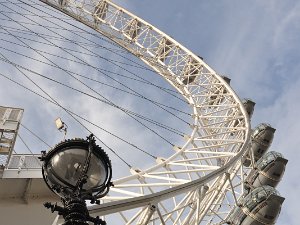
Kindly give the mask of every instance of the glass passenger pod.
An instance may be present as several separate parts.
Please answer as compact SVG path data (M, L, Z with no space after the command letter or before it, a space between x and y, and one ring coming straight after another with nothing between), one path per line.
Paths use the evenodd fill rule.
M156 56L160 61L164 62L167 57L170 53L172 42L165 38L162 38L159 44L156 52Z
M127 24L124 29L124 35L125 35L130 39L132 40L136 38L140 32L141 30L142 23L136 19L131 19Z
M254 157L254 160L256 163L269 148L273 140L276 129L265 123L263 123L259 125L253 130L251 137L252 139L252 143L250 149L253 153ZM249 152L249 153L244 163L245 167L250 165L250 156L251 152Z
M243 99L242 102L245 109L247 113L250 120L251 120L252 114L253 116L254 108L256 103L249 99ZM240 121L241 120L235 120L233 126L233 127L237 127L239 125Z
M255 161L259 160L266 151L267 151L271 144L273 140L276 129L272 127L268 124L264 123L262 123L255 128L252 134L252 144L251 148L254 154L254 157Z
M198 74L199 76L201 71L202 71L202 65L200 63L192 58L189 58L187 62L182 71L182 74L184 78L182 82L186 85L191 83L194 82L194 81Z
M65 7L67 5L68 1L69 0L58 0L58 3L60 7Z
M101 20L104 21L106 17L108 9L108 3L105 1L100 1L95 8L94 13L94 19L95 17L94 21L95 23L99 23Z
M267 153L261 158L257 161L256 168L251 171L246 179L245 187L249 190L251 188L256 188L260 186L267 185L274 187L276 187L280 181L285 171L286 163L287 165L288 160L283 157L282 154L277 152L272 151Z
M225 76L221 76L225 82L229 85L230 85L231 79L229 77Z
M281 210L282 203L284 202L285 198L281 197L276 189L270 186L262 186L255 189L251 192L244 198L240 200L240 206L236 206L229 217L227 224L236 225L263 225L270 224L270 225L275 223Z
M251 119L253 114L255 105L256 103L254 102L250 99L245 99L242 101L246 111L248 113L249 119Z
M227 89L223 87L224 86L220 83L221 84L217 85L214 87L212 89L209 101L209 105L218 105L222 103L225 97L224 96L226 93L227 95ZM230 83L231 79L225 76L221 76L222 78L226 83L230 85Z

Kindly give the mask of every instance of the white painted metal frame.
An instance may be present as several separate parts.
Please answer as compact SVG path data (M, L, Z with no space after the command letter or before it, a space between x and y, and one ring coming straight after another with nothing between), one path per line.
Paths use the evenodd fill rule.
M0 106L0 166L3 166L0 169L4 169L9 161L13 152L14 147L21 120L23 115L24 110L19 108L15 108L7 107ZM1 172L0 179L2 175L2 173Z
M167 159L158 158L156 165L143 171L135 168L131 168L132 175L115 181L109 196L102 198L102 205L90 207L91 213L103 216L111 214L119 215L119 220L126 224L219 224L225 219L243 190L240 188L243 182L241 164L242 157L246 150L250 135L250 128L249 119L240 100L226 82L200 58L167 35L148 23L131 13L109 1L83 0L40 0L94 29L134 54L162 76L186 99L188 105L193 111L191 133L186 135L186 143L182 146L174 146L175 153Z

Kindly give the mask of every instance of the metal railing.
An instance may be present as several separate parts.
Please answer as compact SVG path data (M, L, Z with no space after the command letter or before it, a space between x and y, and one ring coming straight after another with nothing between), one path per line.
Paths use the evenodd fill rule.
M13 154L10 159L6 167L6 169L40 169L42 168L42 164L40 160L37 158L41 155L39 154ZM0 157L0 164L2 162Z

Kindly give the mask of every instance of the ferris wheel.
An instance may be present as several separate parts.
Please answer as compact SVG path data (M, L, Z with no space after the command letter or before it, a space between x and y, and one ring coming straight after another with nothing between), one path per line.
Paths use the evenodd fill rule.
M287 162L280 154L274 153L262 158L273 140L274 128L267 124L262 124L252 132L250 124L250 119L253 112L254 103L250 100L241 101L230 86L230 79L218 74L198 56L183 46L171 37L132 13L110 1L104 0L39 0L42 2L62 12L95 30L130 52L145 63L168 82L185 100L186 107L192 110L190 132L184 135L185 143L181 146L174 146L168 150L174 153L168 158L156 157L156 164L146 169L130 168L131 175L113 181L114 186L110 190L110 194L100 199L102 204L89 207L90 214L104 217L108 224L242 224L249 224L254 221L258 224L272 224L276 221L283 199L274 189L281 177ZM247 197L263 192L265 198L256 204L256 209L264 201L263 208L269 204L274 212L270 217L262 218L246 207ZM260 160L266 163L266 157L270 159L268 163L278 162L273 170L279 172L278 181L268 173L258 169ZM271 199L266 203L270 196L275 196L275 200ZM55 223L59 223L61 218L57 217ZM257 173L261 176L258 182ZM264 215L269 215L269 209Z

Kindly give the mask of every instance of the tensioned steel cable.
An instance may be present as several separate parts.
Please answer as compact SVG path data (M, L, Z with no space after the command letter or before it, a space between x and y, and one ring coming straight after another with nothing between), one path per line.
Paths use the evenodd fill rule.
M106 59L109 60L111 62L118 64L122 64L126 66L130 66L136 68L146 70L151 70L149 69L141 66L135 65L128 63L116 60L110 59ZM36 25L44 28L51 29L56 29L58 30L60 28L48 26L43 25L43 26L38 24L30 23L22 21L18 21L19 24L27 25L31 25L35 26ZM134 61L121 55L117 55L134 63L135 63ZM63 28L62 29L70 32L74 34L76 33L74 31ZM61 38L57 38L54 40L64 40L66 43L67 39ZM6 21L10 22L13 20L9 19L1 19L2 21ZM3 13L7 15L7 11L0 11L0 13ZM29 14L22 14L22 15L27 17L31 15ZM34 14L34 16L39 16L35 14ZM49 39L51 39L52 38L46 37ZM72 43L73 42L67 41L70 43ZM101 48L105 49L105 47L103 47ZM132 72L130 71L130 73L134 73ZM99 56L96 57L100 58ZM11 14L12 13L8 13L9 14ZM44 18L42 17L41 17L39 18ZM47 19L46 19L44 20L49 20ZM129 71L128 69L127 73ZM155 72L153 71L152 71L150 72ZM53 18L55 18L54 16ZM116 52L115 54L117 54ZM104 59L103 57L102 59ZM136 64L138 64L137 62Z
M74 40L74 43L80 43L81 45L91 47L105 49L110 49L110 51L124 51L126 50L112 49L114 48L105 47L99 44L95 44L81 41L78 41ZM7 29L12 30L17 33L23 34L31 36L35 36L35 35L29 32L29 31L14 27L11 27L3 25L3 27L6 27ZM47 38L55 40L59 40L66 43L70 43L70 41L69 41L64 38L59 38L59 37L48 34L39 33L39 35L40 35ZM64 28L63 31L67 31L70 32L70 29ZM42 42L45 44L47 44L48 43ZM72 32L77 32L73 30ZM10 21L12 20L8 20L6 21ZM37 31L36 31L37 33L39 32ZM2 12L4 13L3 10ZM3 21L3 18L2 19Z
M24 14L24 13L21 15L32 16L36 16L40 18L51 18L58 19L61 23L62 21L82 30L81 34L82 33L89 34L96 37L101 40L106 42L119 48L118 50L105 47L106 46L100 46L101 48L106 49L112 52L113 53L121 52L126 53L132 55L128 50L124 49L120 46L108 39L102 37L97 34L96 34L89 32L85 29L80 28L74 25L67 22L65 21L68 20L74 21L74 19L68 18L67 17L63 18L55 17L52 15L44 11L43 12L50 16L48 16L48 17L35 14ZM148 68L143 65L139 63L120 54L117 54L119 56L137 65L137 68L139 68L150 71L154 73L156 73L155 71L150 68ZM20 15L18 14L20 13L16 12L15 12L1 11L1 12ZM51 8L47 8L46 4L44 7L46 6L46 7L49 11L57 13L57 11L56 11ZM78 33L76 31L67 29L60 26L62 29L67 30L74 33ZM23 3L33 8L37 9L31 4L26 3L21 1ZM134 66L136 65L128 64L123 62L117 61L114 62L122 63L126 65ZM28 23L20 21L20 23L35 25L35 24ZM56 27L55 27L43 26L49 28L53 28L60 29ZM13 4L15 3L9 2L4 2L9 4ZM99 47L99 44L98 44L94 42L93 43ZM172 91L176 93L176 91L169 89L169 91ZM91 40L84 38L87 40L91 42ZM39 6L43 6L44 5L39 5ZM38 10L41 11L39 8ZM11 20L6 20L9 21Z
M135 80L135 81L150 85L157 86L154 84L149 84L149 82L127 76L123 74L118 73L108 70L100 68L99 69L101 70L121 77L125 77L127 79ZM27 34L33 35L35 35L27 32L23 32L24 30L19 29L7 26L3 26L2 24L2 27L6 28L6 29L14 32L15 33L19 33L29 35ZM16 35L16 37L18 37L24 40L27 40L42 44L49 46L53 46L51 44L28 38L24 38L26 37ZM64 47L61 48L70 51L72 51L78 53L84 54L89 56L93 56L98 57L94 55L77 51L76 50ZM54 36L51 36L44 34L39 33L39 35L48 38L46 39L56 40L58 40L52 37ZM74 44L78 44L78 43L82 44L82 42L80 42L74 41ZM8 35L7 32L0 32L0 33ZM12 41L1 39L2 40L8 42L8 43ZM185 101L175 96L173 97L175 97L182 101ZM16 43L14 44L19 45L24 47L25 46ZM159 88L163 88L164 87L156 86ZM174 91L170 89L168 89L166 90L172 91ZM85 46L89 46L88 44ZM69 41L68 41L69 43L71 42Z
M166 109L157 104L150 99L147 98L141 94L119 81L106 74L101 71L98 70L97 67L93 66L84 60L83 60L75 55L67 51L62 49L63 51L81 61L86 65L94 69L108 77L123 86L127 88L135 93L139 95L144 99L150 102L163 110L167 112L179 120L187 124L187 125L191 125L190 124L178 116ZM98 92L93 89L71 74L65 71L65 72L76 80L95 93L103 98L104 98L109 101L111 101L105 97ZM8 16L4 14L3 15L12 20L19 25L35 33L34 31L28 28L23 25L18 23L18 21L14 20ZM153 132L161 138L170 144L173 145L173 144L156 132L152 130L152 132ZM57 65L57 64L38 52L36 52L44 58L51 62L52 64ZM42 37L43 39L57 47L61 49L61 47ZM62 35L52 30L50 30L44 27L46 29L62 37L64 37ZM22 15L25 18L35 23L40 24L35 21ZM136 120L136 118L132 117L135 120L143 126L145 126L140 121ZM81 46L84 50L90 51L90 50L86 48ZM24 44L28 46L26 43L17 38L20 41ZM4 7L6 7L14 11L14 10L6 6ZM18 6L23 9L25 8ZM100 56L98 56L102 58L104 57ZM68 39L71 41L73 40ZM60 69L64 70L63 68ZM47 21L50 22L52 21Z
M30 154L34 156L35 155L31 150L24 140L21 136L20 134L17 134L19 138L26 148L30 153ZM34 157L36 161L37 161L40 166L42 166L41 161L35 157ZM26 169L27 167L27 165L25 164Z
M155 157L153 155L149 154L147 155L152 155L150 156ZM141 150L144 152L146 151ZM134 147L136 147L135 145Z
M80 44L80 45L89 47L105 49L106 50L107 48L111 50L112 51L122 51L122 50L105 47L99 44L90 43L83 41L74 40L73 42L76 43ZM14 27L10 27L6 25L4 25L2 26L8 28L6 29L14 30L14 32L27 35L30 36L35 36L35 34L33 34L26 30ZM39 35L45 37L49 39L56 40L67 43L72 43L64 38L63 38L52 35L51 34L39 33ZM65 28L64 28L60 30L67 31L71 33L76 33L76 31ZM1 18L1 21L5 21L12 22L12 20L8 19ZM18 22L21 24L26 24L28 23L22 22ZM5 14L5 11L0 11L1 13ZM52 28L56 28L57 30L59 29L55 27L51 27ZM48 43L42 42L46 45ZM39 25L33 24L31 24L37 26ZM36 31L37 33L39 32L37 31ZM48 28L50 28L49 26Z
M44 140L31 130L23 124L21 122L20 125L35 137L50 148L52 147Z
M31 5L42 6L44 5L40 3L34 3ZM10 2L10 4L14 4L15 5L20 4L24 4L22 3ZM9 3L7 1L1 1L0 4L2 4Z
M140 151L155 159L157 158L157 157L149 153L135 145L118 136L107 130L84 118L73 112L69 110L68 110L69 112L83 120L107 133L116 138L124 142L129 145L130 145ZM0 73L0 75L19 85L21 84ZM45 99L52 103L56 103L48 99L44 98ZM35 136L41 140L46 144L45 142L36 135ZM34 134L33 132L29 130L32 134ZM22 74L24 73L19 70ZM50 148L51 146L47 144ZM55 104L59 106L61 105ZM29 90L27 87L26 89ZM42 96L40 95L39 95L40 97ZM2 55L1 52L0 54ZM23 87L25 88L25 86Z
M104 39L97 34L97 35L88 31L87 29L83 29L71 23L67 22L63 20L59 20L59 22L65 22L65 23L83 31L86 33L87 33L101 39L102 40L107 40L105 39ZM131 74L145 81L149 82L149 85L152 85L152 83L144 78L130 71L129 71L125 68L118 65L115 66L117 66ZM169 92L177 93L175 90L169 89L155 85L163 91L171 95L174 95L171 93ZM86 40L95 44L97 44L98 43L94 42L90 39L88 39L77 33L76 32L75 34L73 30L68 30L67 28L67 30L71 32L75 35L80 37ZM115 65L115 63L110 59L103 58L103 57L99 55L97 56L112 63ZM52 15L40 9L38 9L34 7L31 7L38 10L48 15ZM60 23L55 25L63 29L65 29L65 28L60 25ZM110 43L113 41L108 40L108 43L116 45L115 43ZM177 96L173 96L180 100L185 101ZM54 12L54 9L51 8L50 11ZM27 10L22 7L21 8L27 11L32 12L28 10ZM47 28L47 26L40 25L42 26ZM152 73L153 71L156 75L156 72L152 70ZM27 5L29 4L27 3L23 3ZM52 22L48 20L47 20L45 21ZM118 55L118 54L114 52L111 53L114 53ZM21 2L24 2L20 0L18 0ZM125 58L128 60L131 60L127 58ZM117 46L121 48L123 47ZM112 50L107 49L110 51ZM131 55L133 54L131 53L130 53ZM123 56L121 55L120 55L121 57Z
M52 16L44 16L40 15L39 17L41 18L46 17L44 18L49 18L50 19L54 17ZM18 13L7 11L1 11L7 13L14 14L18 15ZM36 15L30 14L25 14L24 15L30 16L34 16ZM71 18L66 18L66 19L70 20L74 20ZM64 18L60 18L58 19L62 19ZM11 2L10 4L12 4Z
M143 80L145 84L148 84L154 86L172 96L184 102L186 101L176 95L174 95L178 93L174 90L168 88L162 87L153 83L142 77L130 71L128 72L132 74L136 77ZM100 47L107 50L124 58L123 56L118 54L115 49L108 48L104 46L100 45L95 42L92 42L91 40L84 37L80 35L76 32L74 30L70 30L60 26L62 29L73 33L74 34L81 37L88 41L93 43L99 47ZM50 28L49 26L39 25L35 24L31 24L34 25ZM125 57L125 59L129 60L137 64L137 63L128 58ZM48 39L49 35L41 34L39 35L43 36L47 36ZM126 50L126 52L132 55L132 53L131 53ZM21 22L19 23L27 24L29 23ZM112 61L114 60L109 59L105 59L108 60ZM127 70L126 69L122 67L123 70ZM119 62L119 61L113 61L115 62ZM58 29L56 26L55 29ZM97 57L99 58L99 54ZM99 36L96 37L100 38ZM138 64L139 66L141 65L139 64ZM55 27L50 27L53 28ZM119 47L121 48L120 45ZM94 51L93 53L95 54ZM102 56L101 58L103 59ZM9 21L11 21L10 19ZM69 22L68 24L70 24ZM87 30L86 32L88 32ZM109 41L108 43L110 43ZM130 65L129 63L128 65ZM102 38L101 39L102 41Z
M44 13L50 17L50 18L54 18L59 20L60 22L62 21L82 31L82 33L91 35L92 36L96 37L101 40L106 42L120 49L124 50L124 53L126 53L130 55L132 55L132 53L117 44L111 40L106 38L107 37L99 36L99 33L95 32L93 33L89 31L85 28L88 28L84 26L84 28L76 26L76 25L72 23L66 22L66 20L72 21L72 19L70 19L60 12L45 4L46 5L38 5L41 6L43 8L45 8L52 13L58 14L59 15L64 17L60 17L62 18L56 16L56 17L51 14L40 9L39 8L38 10ZM132 62L138 65L146 70L150 71L156 74L156 70L155 72L152 68L144 67L146 66L127 58L125 58ZM20 0L17 1L22 2L23 2L28 5L30 5L28 2L30 2L34 3L34 1L30 0L29 0L25 3L24 1ZM37 8L31 5L32 8ZM125 57L123 56L119 55L122 57Z
M63 20L59 20L59 22L63 22L71 26L81 30L86 34L86 33L98 38L114 46L116 46L122 49L124 49L124 48L120 46L108 39L104 38L97 33L93 33L86 29L84 29L75 25L75 24L67 22L62 19ZM158 86L158 88L162 88L162 91L164 91L169 94L172 94L168 92L172 92L177 93L177 91ZM97 44L97 43L91 40L86 38L81 35L80 36L77 32L73 34L76 35L86 40L95 44ZM129 71L131 74L139 78L151 83L151 82L140 76ZM45 9L46 8L50 11L56 13L57 13L57 11L50 7L50 8L46 5ZM41 9L35 8L37 7L31 7L38 10L50 16L52 14L50 14L46 12ZM128 54L134 55L132 53L125 49ZM147 68L145 69L150 70L156 74L156 72L151 69ZM55 24L58 26L62 28L65 28L60 25L61 24ZM27 3L23 3L30 6L32 6L31 5ZM72 30L70 30L70 32L75 32ZM23 2L22 0L18 0L18 1ZM140 64L139 64L137 65L144 66ZM178 98L183 101L185 100ZM125 70L127 69L123 68L121 68ZM129 60L131 59L125 58ZM107 47L102 46L105 48ZM107 49L110 51L112 50ZM119 56L123 57L122 55Z
M23 72L18 68L16 66L16 69L32 83L41 91L51 99L57 105L61 108L68 114L78 123L90 133L94 133L89 129L72 114L64 107L60 104L49 94L44 90L35 82ZM132 168L132 166L125 160L119 155L110 147L106 144L100 138L95 135L95 138L99 141L114 154L123 162L130 168ZM9 61L4 55L0 53L4 59L5 59Z
M74 21L74 19L71 19L67 17L62 18L53 16L54 15L49 14L46 12L33 6L33 4L29 4L28 2L18 1L20 2L38 10L48 15L48 17L44 16L37 15L32 13L33 14L24 14L24 13L21 15L30 16L36 16L40 18L58 19L61 23L62 21L71 25L70 23L69 23L65 21L71 20L69 21ZM77 26L72 25L74 27L78 28L83 31L82 33L88 34L96 37L99 39L117 47L120 49L122 49L122 52L125 53L132 55L128 50L123 49L123 48L112 41L93 33L87 31L86 29L80 28ZM132 60L122 55L118 55L121 57L126 59L139 66L139 68L142 68L151 72L156 73L155 71L150 68L147 68L146 66ZM49 7L45 5L39 5L41 4L37 5L40 6L44 8L47 8L48 11L55 12L56 14L60 12L58 12ZM13 2L9 1L4 3L13 4L15 4ZM9 12L8 13L13 14L17 14L19 13L13 12ZM46 26L44 27L51 28L55 28L53 27ZM4 12L8 12L6 11L1 11ZM27 23L25 22L20 22L23 23ZM59 14L62 16L65 16L63 15ZM104 46L101 47L105 48ZM30 24L33 25L35 24Z
M166 142L172 146L174 146L174 144L172 143L167 139L151 128L140 121L136 118L126 112L122 111L125 113L130 117L143 126L154 133L156 135ZM108 99L93 89L77 78L72 74L71 73L67 73L62 67L61 69L73 78L95 93L101 97L115 105L115 104L111 102L112 101ZM40 53L35 51L38 54L55 65L58 66L56 63L51 60ZM14 37L24 44L30 48L32 47L28 45L24 42L16 37ZM188 123L183 120L177 116L175 114L175 117L179 119L188 124ZM71 55L80 60L82 61L84 61L78 58L78 57L71 54ZM6 30L9 33L13 36L14 36L12 33ZM25 27L26 29L30 30L29 28ZM9 18L7 15L3 15L5 16ZM17 21L13 20L13 21L17 23ZM127 86L123 84L121 84L124 86ZM165 109L163 109L166 111L169 111ZM20 25L24 27L23 25L19 24ZM66 52L69 54L71 53ZM131 90L133 89L128 88ZM173 113L170 114L174 115ZM88 62L87 65L89 65ZM33 48L32 50L34 51ZM32 32L34 32L33 30Z
M0 72L0 76L1 76L14 83L28 91L49 102L61 108L61 106L52 100L47 98L44 96L31 89L20 83L14 80L8 76L5 75ZM79 115L69 109L65 108L62 108L65 110L75 116L96 127L113 136L119 139L132 146L137 148L138 147L131 143L130 143L116 135L94 123ZM150 154L150 155L153 159L153 157L157 158L155 156L151 155L150 153L144 152L145 153L148 155Z
M13 64L13 65L28 71L29 72L35 75L37 75L49 80L53 82L59 83L59 84L69 88L86 95L111 106L117 108L124 110L131 114L149 122L153 123L153 124L161 127L177 134L183 137L184 132L178 130L167 125L161 123L152 119L137 113L129 110L123 107L121 107L117 105L112 105L110 102L103 100L72 87L56 80L48 77L30 69L26 67L20 65L16 63ZM0 49L3 49L12 53L14 53L23 57L36 61L40 63L43 63L49 66L54 66L52 65L47 63L18 52L2 47L0 47ZM100 83L115 89L135 96L135 94L128 92L125 90L120 89L114 86L109 85L101 82L82 75L75 73L73 74L75 74L86 79L91 80L94 82ZM161 103L157 102L157 103L167 107L169 107ZM12 64L11 62L7 62L6 60L0 59L8 63ZM174 108L174 110L184 113L184 112L178 110ZM18 45L17 42L16 45Z
M0 58L0 60L1 60L14 66L15 67L17 67L27 71L34 75L36 75L61 85L77 92L83 94L87 96L103 103L107 104L125 111L132 115L151 123L157 126L167 130L182 137L184 137L184 132L180 131L176 129L166 125L158 122L142 115L138 114L134 112L119 106L115 106L111 104L111 103L96 97L85 92L75 88L51 78L32 70L28 68L13 62ZM22 53L21 56L24 56ZM13 52L15 51L10 51Z
M164 89L163 91L172 96L183 102L185 102L185 100L181 98L170 92L176 92L176 91L166 88L160 86L153 83L148 83L150 82L144 79L145 80L143 80L135 78L111 71L106 69L100 68L98 68L99 70L113 74L121 77L145 84L156 87L157 88L161 90ZM18 37L24 40L27 40L42 44L49 46L53 46L51 44L43 42L36 40L31 39L16 35ZM29 34L31 33L25 32L21 32L20 29L15 28L7 26L1 26L11 31L11 29L15 32L15 30L17 30L16 32L19 33ZM63 49L74 52L83 54L85 55L98 57L95 55L89 54L77 51L76 50L64 47L61 48ZM51 38L47 35L39 33L39 35L49 38L49 39L55 40L57 39ZM74 44L80 43L82 42L76 42L75 40ZM0 39L7 42L9 42L11 41ZM6 34L8 33L0 32L0 33L4 34ZM185 112L185 114L190 115L189 113ZM22 46L22 45L15 43L18 45ZM40 50L39 50L37 51L42 51Z
M141 98L141 96L136 94L117 87L91 78L69 70L66 70L76 75L100 84L117 90L128 94L136 97ZM56 66L42 61L26 55L1 46L0 47L0 48L5 50L30 59L49 66L57 68ZM31 48L41 53L57 57L62 59L80 64L82 64L82 63L72 59L68 58L55 54L49 53L35 48ZM191 114L183 111L181 110L154 100L150 100L162 106L173 110L186 115L191 116ZM0 41L2 41L18 46L26 48L28 48L27 46L11 41L0 38ZM19 36L15 36L23 40L25 39ZM4 33L8 35L10 34ZM0 27L2 27L1 24Z
M139 98L143 98L141 96L131 92L125 90L114 86L88 77L77 73L72 71L66 70L69 71L71 73L89 80L103 85L117 90L128 94ZM57 68L56 66L42 61L26 55L7 48L3 47L0 46L0 48L30 59L49 66ZM57 57L62 59L80 64L82 64L82 63L72 59L64 57L59 55L46 52L32 47L32 49L41 53ZM183 111L181 110L154 100L150 100L162 106L173 110L186 115L191 116L191 114ZM27 46L11 41L0 38L0 40L14 45L26 48L28 48ZM19 36L14 36L20 38L23 40L25 39ZM8 35L10 34L4 33ZM1 28L1 24L0 26Z

